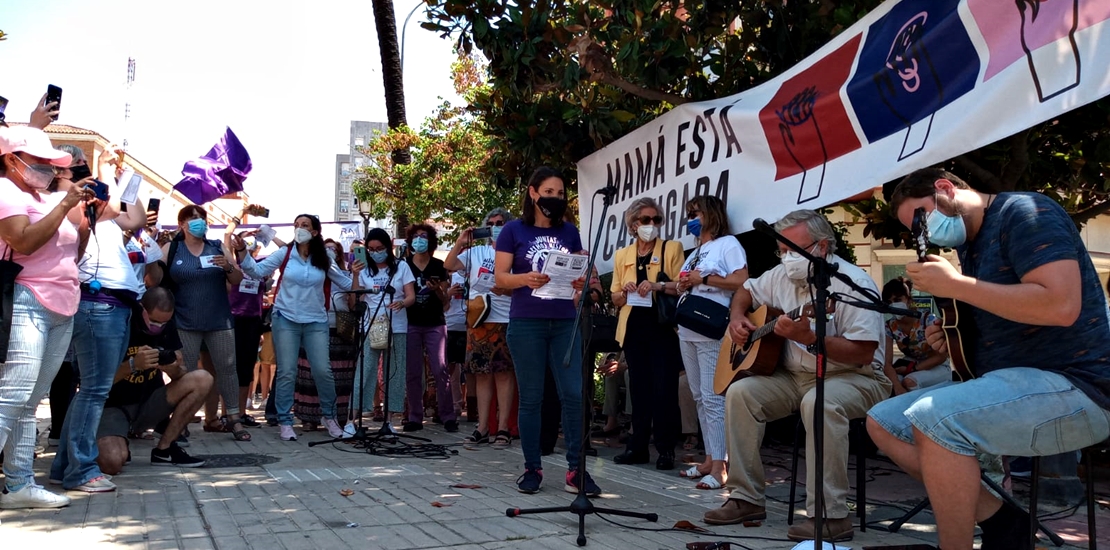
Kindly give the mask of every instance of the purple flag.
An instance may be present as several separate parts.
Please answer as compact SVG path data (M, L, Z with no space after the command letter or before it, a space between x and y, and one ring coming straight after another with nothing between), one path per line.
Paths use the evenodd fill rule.
M243 183L252 169L252 164L248 153L231 129L227 128L226 132L207 154L197 159L186 162L182 170L184 178L175 185L176 189L196 204L204 204L228 194L243 191Z

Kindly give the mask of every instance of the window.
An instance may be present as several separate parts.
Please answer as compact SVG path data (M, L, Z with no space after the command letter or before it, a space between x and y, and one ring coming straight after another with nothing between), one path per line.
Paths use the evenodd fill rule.
M350 163L348 162L343 162L345 163L341 163L340 171L343 176L349 176L350 174Z
M355 160L355 164L356 168L360 168L364 166L365 165L365 161L366 159L362 157L357 157Z
M356 137L355 138L355 146L364 146L365 144L365 138L362 136L358 136Z
M349 202L346 198L339 201L339 213L344 214L349 213Z

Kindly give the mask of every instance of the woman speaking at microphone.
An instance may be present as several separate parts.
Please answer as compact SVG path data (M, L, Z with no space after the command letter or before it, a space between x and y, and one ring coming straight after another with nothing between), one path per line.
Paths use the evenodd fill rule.
M299 350L304 347L318 390L322 420L331 437L339 438L343 433L336 419L336 393L334 379L330 366L328 313L332 292L351 289L352 281L328 256L322 236L320 221L315 215L303 214L296 217L294 223L294 241L258 263L244 250L237 250L236 255L243 272L257 279L268 277L280 268L281 274L275 285L272 332L277 364L275 379L275 397L281 440L294 442L297 438L292 426L295 383Z

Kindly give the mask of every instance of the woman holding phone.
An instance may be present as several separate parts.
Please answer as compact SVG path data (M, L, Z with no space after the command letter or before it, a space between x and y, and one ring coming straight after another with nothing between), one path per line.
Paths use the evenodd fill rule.
M450 281L442 260L435 258L432 254L438 246L436 230L428 224L414 224L408 228L406 242L413 255L406 261L415 279L416 300L408 313L409 329L407 343L406 393L409 405L408 419L403 426L403 431L416 431L423 428L423 418L424 359L425 353L435 384L438 418L442 421L446 432L458 432L458 427L445 359L446 330L445 312L451 303L446 294Z
M497 287L512 290L512 300L507 331L507 340L515 364L519 395L519 428L526 469L517 482L519 492L530 494L538 492L543 479L540 442L541 409L544 393L545 371L552 371L562 408L562 424L566 434L568 472L565 479L565 490L577 493L581 485L588 496L597 496L602 492L587 472L581 480L576 470L583 444L576 431L582 423L581 378L582 338L574 329L575 308L573 300L538 298L532 293L547 284L550 278L542 272L551 253L585 254L578 229L564 219L567 210L566 185L561 173L549 167L541 167L531 175L523 202L522 219L508 222L496 239L495 279ZM584 276L572 283L576 293L581 291L586 282ZM569 368L563 368L562 359L569 348L571 361Z

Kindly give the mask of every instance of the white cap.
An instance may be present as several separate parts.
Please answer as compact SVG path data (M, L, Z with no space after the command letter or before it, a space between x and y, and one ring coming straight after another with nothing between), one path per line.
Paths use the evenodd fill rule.
M55 149L46 133L39 129L28 126L16 126L12 127L0 127L0 156L16 152L23 152L29 155L49 161L52 165L62 167L69 167L73 157L69 153Z

